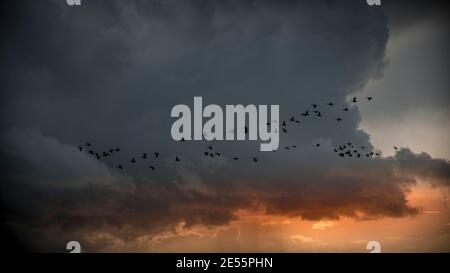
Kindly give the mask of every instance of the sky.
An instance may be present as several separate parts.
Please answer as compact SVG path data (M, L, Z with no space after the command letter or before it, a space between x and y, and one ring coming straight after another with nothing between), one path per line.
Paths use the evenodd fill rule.
M142 1L98 0L83 1L81 6L71 7L61 0L23 1L1 3L1 109L0 136L2 232L15 248L41 252L64 252L67 241L77 240L87 252L365 252L367 241L379 241L384 252L450 252L450 217L448 203L450 180L448 45L448 19L445 4L420 1L384 1L378 8L361 1L161 0ZM173 141L170 134L172 106L179 104L193 105L193 96L202 96L204 104L280 105L280 120L287 120L287 133L280 133L280 149L275 152L260 152L258 141ZM340 158L333 150L348 142L381 155L369 158ZM101 152L120 146L120 151L99 160L85 152L89 149ZM323 116L300 116L305 110L313 111L312 104L317 104ZM203 156L211 144L220 157ZM288 121L292 115L299 120L299 124ZM350 102L356 95L358 103ZM83 147L88 141L93 147Z

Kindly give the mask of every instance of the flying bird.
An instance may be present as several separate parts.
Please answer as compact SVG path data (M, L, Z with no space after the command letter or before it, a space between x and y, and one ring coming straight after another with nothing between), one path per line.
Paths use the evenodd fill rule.
M255 157L253 157L253 161L256 162L258 162L258 159Z
M366 97L368 101L370 101L374 98L371 97Z
M148 167L154 171L155 169L155 167L151 165Z
M145 152L142 156L143 159L146 159L147 158L147 154Z
M398 150L398 147L394 146L392 147L396 150Z
M82 151L83 147L79 146L78 147L79 151Z
M314 108L317 108L318 105L316 104L312 104L313 109Z
M331 102L328 103L329 106L333 106L333 103Z
M136 162L135 158L132 158L130 162L132 163L136 163Z
M92 145L88 142L86 142L86 146L90 146Z
M175 161L178 162L180 161L180 158L176 156Z
M344 111L348 111L349 109L347 107L342 110Z
M235 160L239 160L239 158L237 157L232 158Z
M158 158L159 154L159 152L154 152L155 157Z
M283 132L286 133L287 133L287 130L284 128L282 128Z
M340 118L335 119L339 122L343 119Z
M357 102L357 98L355 96L352 101L352 102L356 103L354 102Z
M117 168L123 170L123 169L122 165L118 165Z
M308 116L309 115L309 111L307 110L306 112L301 114L303 116Z

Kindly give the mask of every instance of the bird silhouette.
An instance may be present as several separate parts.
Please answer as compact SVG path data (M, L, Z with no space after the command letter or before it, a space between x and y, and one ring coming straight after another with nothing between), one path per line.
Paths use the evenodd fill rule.
M350 142L348 142L344 145L333 148L333 151L340 157L355 157L360 158L365 156L371 159L374 155L380 157L382 153L370 151L361 152L357 148L364 150L367 146L359 146L355 145ZM90 147L93 145L88 141L83 145L76 146L81 153L85 149L89 155L92 155L101 161L101 157L105 157L110 156L121 150L117 147L108 149L103 152L94 152L94 150L85 147ZM207 146L209 151L203 152L205 156L210 156L211 158L223 156L222 154L217 152L213 152L213 146ZM317 104L311 104L312 106L311 114L320 117L322 116L322 112L318 111L321 106ZM140 158L147 159L147 153L143 153L141 157L131 158L130 163L137 163ZM286 120L282 120L282 130L284 133L288 133ZM300 120L293 116L291 116L288 121L300 123ZM297 148L296 144L289 146L285 146L284 149L288 150ZM364 98L353 97L351 102L355 103ZM307 108L304 113L301 113L301 116L309 116L309 111ZM177 162L181 161L182 153L179 158L177 155L174 160ZM244 126L245 135L249 133L249 128ZM158 158L160 154L159 152L153 152L155 158ZM350 106L347 105L347 107L343 108L343 111L349 111ZM332 106L336 105L330 101L325 105ZM339 122L343 120L341 117L337 117L335 121ZM258 162L259 158L252 157L253 162ZM365 97L368 101L372 101L373 97ZM117 169L123 169L123 165L117 165ZM183 136L180 140L181 142L187 141ZM316 143L315 147L321 147L321 143ZM236 156L231 158L234 160L241 160ZM399 150L398 146L393 146L394 150ZM155 170L155 166L150 165L149 168ZM271 122L266 122L267 126L271 126ZM276 121L272 121L273 124ZM236 130L230 130L233 132ZM276 150L272 151L276 153Z
M394 146L392 147L396 150L398 150L398 147Z

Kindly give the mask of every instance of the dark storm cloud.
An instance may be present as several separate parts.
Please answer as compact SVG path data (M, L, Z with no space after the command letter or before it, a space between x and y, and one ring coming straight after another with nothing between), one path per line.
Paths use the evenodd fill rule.
M263 206L268 213L302 217L306 219L337 218L347 216L360 219L388 216L414 215L418 210L407 205L404 187L414 184L416 177L430 178L448 185L449 163L403 150L394 158L359 161L339 161L330 151L334 145L349 141L372 148L368 134L357 129L361 118L357 108L352 108L341 125L335 122L336 115L342 115L341 110L326 110L322 120L305 120L300 127L281 137L281 145L298 145L298 152L259 153L256 143L212 143L226 157L212 161L202 157L207 143L174 143L170 137L170 108L179 103L192 105L193 95L202 95L205 104L280 104L281 118L286 119L292 114L298 115L312 103L324 104L332 100L338 109L347 106L346 96L364 86L370 78L380 76L384 66L384 52L388 37L387 18L381 9L370 9L358 1L84 1L82 7L72 8L56 1L26 1L6 7L12 15L7 17L1 54L2 108L2 171L6 179L2 180L2 201L8 205L7 222L19 226L17 230L34 238L36 249L61 249L58 244L68 238L98 232L108 233L125 240L145 234L156 234L182 221L188 225L221 225L233 220L237 210ZM76 145L91 141L96 149L104 150L119 145L123 152L102 162L78 152ZM162 153L157 172L151 172L144 163L132 168L127 162L133 156L156 150ZM257 165L250 161L230 162L233 155L249 159L256 154L261 159ZM127 166L123 173L114 168L119 162ZM182 163L174 165L174 155L182 156ZM320 150L313 146L316 141L323 143Z
M430 20L438 21L444 24L448 24L448 2L443 0L429 1L421 1L398 0L394 1L384 1L383 6L389 18L390 31L395 35L408 28L414 27L418 23L425 20Z

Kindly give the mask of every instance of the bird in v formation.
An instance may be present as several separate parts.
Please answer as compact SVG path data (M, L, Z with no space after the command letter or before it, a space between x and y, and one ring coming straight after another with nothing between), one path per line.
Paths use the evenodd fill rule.
M333 149L333 150L340 158L349 157L362 158L364 154L368 158L375 156L381 156L381 152L365 151L366 147L362 146L358 147L350 142L348 142ZM90 141L86 141L84 145L77 146L78 150L82 153L85 149L89 155L94 156L98 159L109 157L121 151L119 147L110 148L104 151L93 151L93 145ZM203 152L205 156L212 158L218 158L222 156L222 152L214 151L214 147L210 145L206 147L208 151ZM322 117L322 111L316 110L320 108L319 104L310 104L314 110L312 110L316 117ZM288 133L286 121L282 121L282 130L284 133ZM306 117L310 116L310 110L306 110L300 114L302 117ZM145 160L149 159L147 152L145 152L140 156L140 160ZM293 123L300 123L300 120L295 118L295 116L291 116L289 120ZM138 157L132 157L129 163L134 164L138 163ZM153 159L160 159L160 152L153 152ZM297 148L296 144L295 145L285 146L285 150L291 150ZM250 160L256 163L260 160L256 156L252 156ZM125 169L123 163L117 164L117 169L123 170ZM181 156L176 155L174 159L175 162L181 162ZM156 169L155 165L148 165L148 168L155 172ZM353 103L358 103L359 101L356 96L350 101ZM241 157L233 156L232 158L236 161L241 160ZM336 105L332 102L328 102L326 105L330 107ZM370 97L366 97L367 101L371 102L374 98L369 96ZM349 109L350 108L346 107L341 110L348 113ZM244 129L245 134L248 134L248 127L246 125ZM341 117L337 117L335 121L339 122L343 120ZM315 143L316 148L320 148L321 144L319 143ZM394 150L399 150L398 146L393 146ZM179 141L185 142L184 137ZM266 125L271 126L270 121Z

